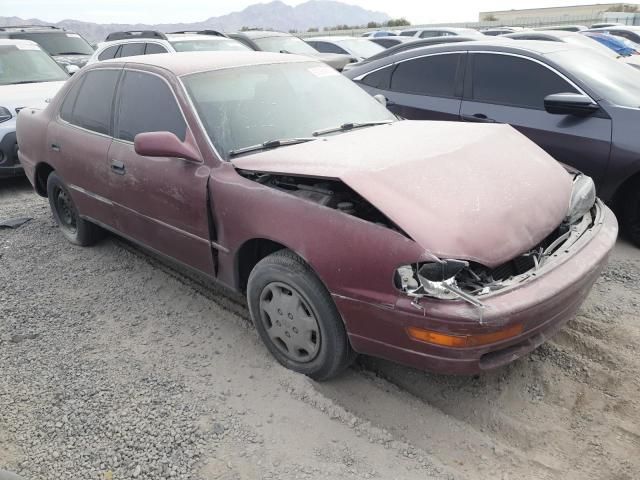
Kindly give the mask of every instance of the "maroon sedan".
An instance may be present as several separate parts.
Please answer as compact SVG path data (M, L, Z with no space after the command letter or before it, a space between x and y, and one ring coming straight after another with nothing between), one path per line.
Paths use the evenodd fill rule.
M347 366L357 352L382 357L417 367L447 373L475 373L505 364L534 349L574 315L600 273L616 239L617 223L613 214L596 198L591 178L568 171L510 126L400 121L364 91L325 65L304 57L266 53L218 52L146 56L94 64L74 76L44 110L24 109L18 117L19 153L27 176L39 194L47 197L64 237L78 245L91 245L109 230L209 276L237 291L245 292L255 326L270 351L284 366L318 379L329 379Z

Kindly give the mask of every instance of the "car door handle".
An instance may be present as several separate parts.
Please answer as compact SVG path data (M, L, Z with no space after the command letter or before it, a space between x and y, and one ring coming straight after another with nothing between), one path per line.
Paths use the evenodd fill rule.
M112 160L111 163L111 170L115 173L120 175L124 175L126 171L126 169L124 163L120 161L116 160Z
M51 145L51 149L56 152L60 152L61 149L59 145L54 143L52 144Z
M489 118L487 115L480 113L475 113L477 114L469 115L462 115L462 119L465 121L473 122L490 123L498 123L493 119Z

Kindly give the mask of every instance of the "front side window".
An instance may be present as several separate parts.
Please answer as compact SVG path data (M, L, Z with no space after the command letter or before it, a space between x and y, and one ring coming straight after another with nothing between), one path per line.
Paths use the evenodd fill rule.
M111 59L116 58L120 45L115 45L107 48L98 55L98 60L101 61L107 60Z
M271 140L313 136L314 132L324 129L338 127L347 123L391 122L396 119L391 113L356 84L329 66L315 62L293 62L280 64L258 65L192 74L182 78L208 135L218 151L225 158L229 158L230 151L263 143Z
M392 77L391 86L391 91L420 95L451 98L455 97L455 84L462 54L446 54L442 55L434 55L403 62L398 65Z
M147 43L145 49L145 55L156 54L160 54L167 53L167 50L161 45L154 43Z
M578 93L574 87L552 70L534 61L509 55L491 54L474 54L473 81L473 101L534 109L544 110L544 98L549 95L560 93Z
M134 71L126 71L119 90L118 112L116 122L116 138L127 141L133 142L137 134L147 132L167 131L173 133L180 139L184 141L186 136L186 124L173 94L166 82L156 75Z
M21 84L56 81L63 81L67 79L68 75L49 55L44 52L36 45L24 43L18 46L10 45L0 46L0 85Z
M135 56L144 55L145 51L145 43L130 43L122 45L119 57L128 57Z
M95 70L85 73L67 95L61 109L61 118L74 125L99 133L108 135L110 131L113 99L115 90L120 72L119 70Z

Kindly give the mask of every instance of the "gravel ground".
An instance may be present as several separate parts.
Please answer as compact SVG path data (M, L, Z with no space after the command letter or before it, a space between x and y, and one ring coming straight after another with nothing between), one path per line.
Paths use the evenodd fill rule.
M609 266L576 319L540 349L506 368L478 377L447 377L420 372L377 359L363 358L338 380L321 385L281 368L270 356L251 327L243 300L201 279L194 278L114 236L92 248L74 247L65 241L53 223L46 201L33 194L25 180L0 181L0 219L27 215L34 220L15 230L0 230L0 468L17 472L28 480L61 479L337 479L556 479L636 479L640 474L640 381L638 376L640 251L620 240Z

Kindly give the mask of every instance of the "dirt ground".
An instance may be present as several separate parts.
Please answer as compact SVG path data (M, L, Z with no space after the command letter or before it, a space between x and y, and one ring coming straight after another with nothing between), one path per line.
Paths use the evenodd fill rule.
M338 380L319 384L281 368L270 356L251 327L244 302L206 282L187 275L122 240L111 237L91 249L68 245L53 223L46 200L33 195L26 181L0 181L0 219L29 215L34 220L15 230L0 230L0 467L20 473L28 479L192 478L213 479L297 478L466 479L640 479L640 251L620 239L609 265L575 320L539 350L507 367L479 377L451 377L429 374L372 358L362 358Z

